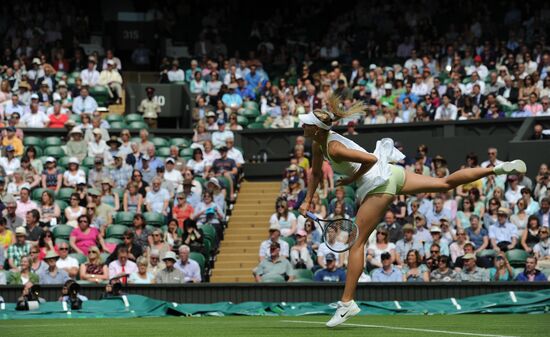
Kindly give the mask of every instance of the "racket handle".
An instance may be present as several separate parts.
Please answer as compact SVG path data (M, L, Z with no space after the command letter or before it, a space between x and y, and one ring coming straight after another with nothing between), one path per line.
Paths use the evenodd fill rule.
M312 220L317 221L318 219L318 217L314 214L313 213L308 211L309 212L306 212L307 217L311 218Z

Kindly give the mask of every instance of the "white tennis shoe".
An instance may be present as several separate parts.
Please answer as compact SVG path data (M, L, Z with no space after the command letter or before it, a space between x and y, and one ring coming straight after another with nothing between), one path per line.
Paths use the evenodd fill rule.
M327 327L335 327L343 323L350 318L358 314L362 310L358 306L354 300L347 303L344 303L340 301L337 303L337 307L336 311L334 315L326 324Z
M517 159L519 160L515 160L508 162L504 162L496 166L495 166L493 170L495 174L499 175L506 174L522 174L526 173L526 165L524 161Z

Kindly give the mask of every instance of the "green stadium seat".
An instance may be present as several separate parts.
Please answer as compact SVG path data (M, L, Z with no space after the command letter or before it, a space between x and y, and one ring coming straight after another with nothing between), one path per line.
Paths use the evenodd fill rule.
M216 230L212 225L208 224L204 225L201 228L205 237L210 239L213 242L211 243L216 243L217 241L217 235Z
M58 246L62 244L63 243L69 244L70 243L68 239L56 238L55 239L55 244Z
M44 152L42 148L38 146L34 146L34 148L36 152L36 156L39 157L43 156L43 152Z
M256 116L255 122L258 123L263 123L267 120L268 116L266 115L261 115L257 117Z
M40 147L42 146L43 141L41 137L31 136L25 136L23 139L23 143L25 146L29 146Z
M226 200L229 200L231 196L230 193L230 183L228 178L224 176L217 177L223 188L225 188L226 192Z
M146 223L153 226L158 227L162 227L165 223L165 219L164 215L160 213L150 212L146 212L142 214L144 218Z
M107 227L106 232L106 237L109 238L113 238L122 239L124 232L129 228L126 226L118 224L114 224Z
M250 129L263 129L265 128L263 124L264 123L260 123L254 122L255 123L251 123L246 126Z
M193 260L199 264L201 270L201 274L204 274L205 265L206 261L205 257L200 253L194 252L190 252L189 257L192 261Z
M495 257L497 254L495 250L491 249L485 249L481 251L479 251L476 255L479 257Z
M306 279L311 281L313 278L313 274L311 270L307 269L295 269L293 272L294 276L298 279Z
M112 192L115 193L119 196L119 201L122 203L125 191L125 189L121 188L114 188L113 187Z
M135 121L137 122L133 122L128 125L128 128L133 129L148 129L148 125L144 122Z
M109 253L101 253L100 255L101 259L104 263L106 262L110 255ZM119 242L122 243L122 241Z
M82 123L81 122L81 116L77 114L72 114L69 116L69 120L71 120L78 124Z
M208 258L212 252L212 240L211 242L210 238L205 237L203 241L203 245L207 254L206 258Z
M63 200L55 200L55 204L60 208L62 216L63 216L65 208L69 207L68 206L68 202L67 202Z
M121 121L113 121L115 122L110 122L110 127L114 129L124 129L128 127L128 126L125 122Z
M124 122L125 120L123 116L118 114L109 114L105 119L106 121L110 123L115 122Z
M44 148L52 146L60 146L62 145L62 141L60 137L59 137L51 136L53 137L48 137L44 138L43 143L42 143Z
M46 157L51 156L55 158L55 159L59 159L65 156L65 153L61 147L57 146L52 146L44 149L44 156Z
M246 127L249 123L249 119L243 116L239 115L237 117L237 123L243 127Z
M114 216L114 222L115 224L124 225L131 225L133 222L133 220L135 213L131 212L117 212Z
M286 242L287 242L290 248L292 248L296 243L295 239L291 237L285 237L281 236L281 239Z
M120 239L113 237L111 237L104 240L107 243L113 244L117 245L122 243L124 242Z
M68 167L68 163L70 159L70 157L66 156L59 158L58 162L57 160L57 165L61 167L67 168Z
M169 147L169 143L166 139L159 137L153 137L153 138L149 140L154 144L156 148L163 147Z
M41 199L42 193L48 189L42 188L36 188L32 191L31 198L32 200L36 201L40 201Z
M257 109L246 109L241 115L249 119L255 120L259 115L260 117L260 111Z
M528 253L523 250L518 249L514 249L506 252L506 257L512 267L523 267L525 264L526 259L529 255Z
M141 138L139 137L133 137L129 140L132 142L137 143L135 144L140 144L141 142Z
M80 77L80 72L76 71L73 72L69 74L68 73L68 78L71 79L75 79L79 77Z
M170 140L170 145L174 145L180 147L189 147L192 143L189 139L183 138L173 138L171 139Z
M243 108L246 109L253 109L258 110L259 108L258 103L254 101L247 101L243 103Z
M261 278L261 282L264 283L282 283L286 282L283 276L279 275L266 275Z
M71 188L61 188L58 192L56 196L56 199L63 200L68 202L69 201L72 194L75 193L75 189Z
M180 152L180 156L185 157L191 156L192 158L193 153L193 149L191 148L183 148Z
M52 231L56 239L60 239L69 240L70 235L72 231L74 228L70 226L66 225L58 225L54 227Z
M142 115L140 114L133 113L125 116L125 119L126 123L137 122L144 122L144 119Z
M159 147L161 148L157 148L156 153L157 156L162 157L169 157L170 155L170 148L168 147Z
M60 81L63 76L67 74L67 73L61 70L57 70L55 76L56 81Z
M303 283L312 282L313 280L314 279L302 278L296 278L290 282L297 283Z
M82 165L80 166L84 166L89 168L94 167L94 162L95 158L93 157L85 157L82 162Z
M83 264L87 262L87 257L85 255L78 253L72 253L68 255L76 259L79 263L79 265Z

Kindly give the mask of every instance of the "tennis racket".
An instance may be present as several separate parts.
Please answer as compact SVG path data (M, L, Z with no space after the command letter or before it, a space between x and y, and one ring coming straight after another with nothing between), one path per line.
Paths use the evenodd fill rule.
M336 253L340 253L349 250L358 238L359 230L357 225L351 219L344 219L326 220L320 219L311 212L306 212L307 217L313 220L319 224L323 231L323 239L328 248Z

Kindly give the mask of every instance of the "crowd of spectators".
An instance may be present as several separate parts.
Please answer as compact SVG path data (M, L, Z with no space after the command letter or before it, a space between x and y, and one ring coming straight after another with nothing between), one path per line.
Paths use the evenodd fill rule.
M471 282L506 281L546 281L550 274L550 243L549 239L550 213L550 173L546 164L541 164L534 181L524 175L489 176L444 193L420 193L416 195L397 196L365 246L365 270L359 282L441 282L458 281ZM308 150L304 151L303 138L298 137L294 152L281 184L281 193L275 205L276 210L269 220L269 238L261 244L259 252L260 263L254 272L257 282L309 280L332 282L345 281L348 253L333 253L321 239L321 229L313 220L304 217L297 212L305 196L307 177L311 171L308 158ZM333 186L337 178L326 160L323 164L323 178L308 209L322 219L354 218L357 209L354 186ZM434 177L444 177L450 173L445 158L439 155L430 158L427 146L420 145L414 158L408 157L399 163L407 170ZM493 167L501 162L496 148L490 147L487 152L487 159L482 162L476 153L469 153L463 167ZM403 152L403 145L398 142L396 146Z

